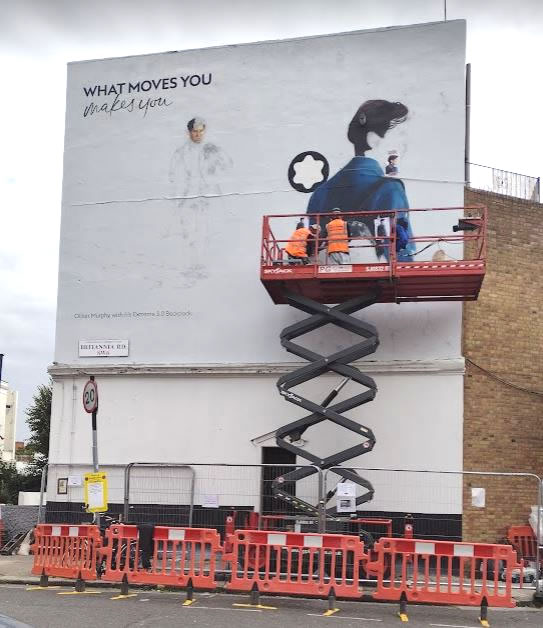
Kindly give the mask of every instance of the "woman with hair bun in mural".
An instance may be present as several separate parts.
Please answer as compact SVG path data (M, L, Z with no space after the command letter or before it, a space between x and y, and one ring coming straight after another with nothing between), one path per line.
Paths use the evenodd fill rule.
M397 177L385 176L383 169L377 160L365 155L376 148L385 138L389 141L392 130L407 119L408 109L403 103L384 100L368 100L359 107L349 124L347 137L354 147L355 156L340 170L332 177L322 184L312 193L307 210L307 214L329 213L335 208L340 208L343 212L409 209L404 183ZM375 221L369 217L350 220L350 235L371 236L383 236L386 232L382 221ZM402 242L405 246L397 251L398 261L413 261L414 244ZM388 248L382 239L375 243L375 251L378 258L383 257L388 260L389 256ZM402 218L409 238L413 237L408 213L400 212L397 218Z

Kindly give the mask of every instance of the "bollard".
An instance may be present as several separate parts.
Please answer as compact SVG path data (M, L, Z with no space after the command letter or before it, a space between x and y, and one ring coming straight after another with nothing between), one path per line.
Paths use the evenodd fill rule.
M129 593L129 586L127 574L125 573L121 581L120 591L119 595L109 598L112 600L122 600L128 598L137 596L137 593Z
M254 606L259 606L260 602L260 595L257 583L255 582L251 590L250 595L250 604Z
M80 593L85 592L85 583L81 576L81 572L79 572L77 578L75 585L75 592Z
M489 626L488 617L488 602L486 598L487 597L483 597L482 602L481 600L480 615L479 620L482 626L486 628L490 627Z
M398 614L402 622L407 622L408 620L407 609L407 597L405 593L406 592L402 592L400 600L400 609L399 614Z
M44 588L49 586L48 575L46 575L45 570L44 568L40 577L39 586Z
M194 590L192 578L190 578L187 584L186 593L186 598L184 602L183 601L183 606L189 606L193 604L196 600L194 600L193 593L194 595Z
M324 616L330 616L336 613L340 610L336 605L336 595L333 586L330 590L328 597L328 609L324 614Z
M260 602L260 592L257 583L255 582L252 587L250 593L250 604L240 603L234 603L233 606L238 607L253 607L265 610L276 610L276 607L262 605Z

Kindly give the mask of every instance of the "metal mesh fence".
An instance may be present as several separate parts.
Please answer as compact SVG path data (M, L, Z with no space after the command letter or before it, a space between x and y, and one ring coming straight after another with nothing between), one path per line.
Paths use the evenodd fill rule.
M341 477L332 469L321 474L316 472L298 483L284 482L281 487L287 497L277 498L274 481L300 465L252 465L132 463L128 465L102 465L108 477L109 507L107 514L122 518L126 523L178 526L211 527L224 534L227 516L234 515L233 528L255 527L268 530L309 532L319 530L319 512L321 531L352 534L369 533L374 540L386 535L403 536L407 517L412 517L415 538L458 540L495 543L505 539L509 526L527 524L531 508L541 504L539 477L530 474L378 469L356 469L376 489L373 498L354 513L336 511L337 497L334 490ZM90 521L92 516L84 511L84 474L93 470L91 465L51 464L47 471L46 491L47 507L40 509L40 521L77 524ZM313 507L305 510L295 506L289 495ZM327 517L318 507L328 492Z
M227 516L234 515L234 527L263 526L267 529L295 529L297 512L288 500L277 498L274 493L273 483L276 478L297 467L293 465L211 465L201 464L181 465L135 464L128 465L126 470L124 514L126 522L159 525L188 525L214 528L224 534ZM318 473L296 485L287 482L282 489L309 503L316 505L319 499L319 486ZM250 517L255 512L261 513L258 522Z
M470 166L470 180L468 183L470 187L536 202L540 202L540 180L539 178L472 163Z
M84 508L84 474L93 472L93 466L89 464L50 464L46 469L42 484L44 489L42 497L39 518L41 522L81 524L91 522L93 518L92 514L86 512ZM124 494L124 473L125 465L101 465L100 470L107 473L108 481L108 514L116 517L122 514Z
M332 469L324 473L324 489L330 497L327 507L326 531L350 531L365 530L378 539L382 534L382 529L371 523L356 523L356 519L378 517L391 522L392 536L404 536L406 523L412 523L414 538L476 542L481 543L508 543L507 535L509 527L526 525L532 510L540 511L542 499L541 490L541 480L536 474L468 471L441 471L356 468L357 472L373 484L375 491L374 498L350 516L343 513L341 518L329 516L338 498L333 490L342 478ZM539 545L543 543L543 536L540 532Z
M516 586L539 587L542 535L535 539L526 523L533 505L541 513L541 479L536 475L525 473L465 472L398 469L356 468L357 472L372 483L375 492L372 500L362 505L354 512L338 512L339 497L336 485L342 480L340 467L323 472L313 467L282 464L258 465L133 463L127 465L104 465L100 468L107 473L109 488L109 515L138 525L141 534L151 534L154 525L216 528L226 548L232 541L234 529L257 529L269 531L278 538L287 538L286 532L350 534L359 536L371 561L376 559L375 543L382 537L410 537L417 539L512 544L525 565L522 573L514 574ZM78 524L91 521L92 515L84 511L84 474L92 471L91 465L49 465L43 497L47 496L47 509L41 508L41 522ZM310 580L315 569L307 560L310 554L297 548L292 555L283 547L268 567L282 574L292 570L292 560ZM340 571L346 579L375 579L375 574L346 554L341 558ZM258 573L263 569L264 552L253 546L243 549L236 569L246 568ZM277 479L300 467L313 472L297 483L280 482L282 497L277 496ZM488 568L500 583L503 579L505 567L497 560L489 562ZM527 539L505 538L509 527L515 525L527 531ZM454 583L462 576L462 565L455 557L450 564ZM429 576L436 580L441 572L440 563L427 564ZM332 573L331 554L325 551L322 556L325 571ZM390 570L398 575L399 565L393 562L386 569L385 579ZM307 505L303 512L294 504L296 500ZM482 567L474 561L475 578ZM220 559L217 568L223 570L227 567ZM415 565L411 561L407 570L415 570ZM354 570L360 566L360 575L354 576ZM360 488L353 484L355 495Z
M382 530L370 520L376 516L390 522L387 536L401 537L406 536L419 539L512 545L525 568L512 574L513 586L539 589L543 568L541 549L543 542L541 515L542 481L536 474L466 471L442 471L356 468L357 472L373 484L375 491L374 499L346 518L344 512L341 518L332 516L331 511L338 498L333 489L341 479L338 468L324 472L324 488L330 498L327 504L326 531L333 532L337 531L361 535L369 547L383 535ZM440 561L416 565L411 561L407 568L408 574L415 579L427 569L429 578L435 583L445 576ZM489 560L487 566L489 577L502 585L505 575L505 561ZM450 561L454 583L462 576L462 562L455 558ZM539 533L536 538L527 522L534 507L539 514L535 526ZM483 566L481 560L473 562L474 578L480 578ZM515 539L508 531L512 525L523 531L519 539ZM396 578L400 577L403 567L399 563L395 566Z
M431 472L418 473L411 471L380 469L355 469L362 476L371 482L375 491L373 499L362 506L356 514L356 518L370 518L374 517L391 520L392 536L403 536L407 516L412 516L415 533L420 538L462 540L462 476L457 474L443 474ZM333 491L341 478L333 469L325 473L325 486L327 491ZM384 526L368 524L359 527L363 527L376 538L383 536ZM353 525L348 523L349 517L348 513L342 513L340 529L352 529ZM332 518L327 517L327 530L333 531L340 524ZM333 495L327 506L328 511L334 508L337 496Z
M124 477L124 506L123 510L124 520L128 523L179 526L190 526L194 525L193 514L195 479L195 473L193 467L185 465L142 463L132 463L126 466Z

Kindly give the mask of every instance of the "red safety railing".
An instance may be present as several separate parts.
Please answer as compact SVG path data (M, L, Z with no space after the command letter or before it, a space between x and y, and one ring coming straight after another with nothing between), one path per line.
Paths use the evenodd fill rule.
M373 547L378 557L373 568L378 575L376 592L372 596L378 600L418 602L446 604L455 604L479 606L484 605L500 607L515 607L515 602L512 596L512 570L523 570L515 551L508 545L444 542L383 538ZM500 560L505 564L505 581L500 583L498 570L493 568ZM386 564L390 565L390 581L385 580L384 573Z
M367 232L363 235L349 235L349 249L382 247L387 253L388 261L382 263L390 265L389 272L394 275L396 262L396 245L397 235L395 227L398 217L407 215L414 223L416 215L422 212L437 215L437 213L450 212L455 214L448 233L430 233L430 226L425 228L426 233L417 233L409 239L409 243L415 245L416 249L413 253L414 262L402 262L402 264L412 264L420 259L418 255L435 244L445 243L460 244L473 244L467 257L464 251L462 258L432 260L439 265L466 260L480 260L486 258L486 223L487 209L481 206L458 207L398 210L353 212L342 212L340 216L348 222L371 222L377 219L387 219L389 224L389 233L385 237ZM281 231L293 231L292 223L298 220L306 220L308 225L314 224L320 227L314 235L315 253L326 248L329 240L324 236L326 223L339 215L333 213L320 214L281 214L264 216L262 234L261 267L269 267L296 262L286 255L285 247L290 242L296 241L289 237L277 238L272 229L274 224L280 225L280 221L287 219L289 225L281 224ZM453 223L459 219L465 222L466 230L452 231ZM311 265L327 263L326 259L319 260L316 254L306 260ZM435 220L428 220L429 225L435 224ZM415 228L420 229L420 220Z
M101 537L98 527L91 525L61 525L39 524L34 531L35 540L31 548L34 558L32 573L36 575L41 575L71 578L80 578L84 580L97 580L97 554L101 544Z
M355 598L362 596L359 587L361 563L366 557L363 544L358 537L345 535L289 533L247 530L237 530L232 539L232 553L224 556L225 560L231 563L231 579L226 588L232 591L251 591L255 585L261 593L280 593L322 597L330 595L332 588L336 596Z
M217 586L216 576L217 556L223 552L219 533L214 529L156 526L153 531L152 544L152 554L149 567L144 567L141 563L141 546L137 527L132 525L115 525L106 532L107 545L101 552L106 558L106 566L103 579L117 582L122 581L125 575L128 583L139 584L165 585L175 587L186 587L190 583L193 588L212 589Z

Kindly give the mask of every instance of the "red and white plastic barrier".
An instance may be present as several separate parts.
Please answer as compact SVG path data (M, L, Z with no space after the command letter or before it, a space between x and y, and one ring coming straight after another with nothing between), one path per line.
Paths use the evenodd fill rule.
M88 581L97 579L97 552L101 545L101 537L98 528L92 525L60 525L38 524L34 530L35 541L31 548L34 556L34 562L31 570L33 574L71 578L81 578Z
M139 584L165 585L173 587L185 587L191 584L193 588L212 589L218 585L215 578L217 557L222 551L220 536L215 529L171 527L159 526L155 527L153 533L153 549L148 568L141 566L140 545L137 526L129 525L114 525L106 532L107 546L100 551L106 558L106 567L103 579L117 582L122 581L125 575L128 583Z
M471 605L477 606L484 605L500 607L515 607L515 602L512 596L512 582L511 575L514 569L523 569L517 558L516 552L509 546L488 544L382 538L374 547L377 557L373 568L378 575L376 592L372 595L375 599L397 601L404 599L410 602ZM506 578L504 583L498 580L498 571L490 568L489 561L494 565L502 560L506 565ZM390 581L385 581L383 575L386 562L390 565Z
M536 561L537 551L537 540L534 532L530 525L512 526L508 529L507 535L507 539L513 546L520 558L530 561Z
M112 525L106 532L106 543L105 547L101 548L100 553L102 560L105 558L105 569L101 579L108 581L117 582L121 582L126 574L128 578L138 567L139 555L139 537L137 525Z
M226 588L232 591L251 591L255 585L262 594L267 592L313 596L328 596L333 588L336 596L355 598L362 596L359 586L361 560L366 558L363 544L358 537L332 534L309 534L246 530L238 530L230 539L232 546L232 553L224 556L225 560L231 563L231 579Z
M358 584L367 573L377 576L374 598L378 600L433 603L497 607L515 607L512 591L513 574L522 573L523 568L512 546L502 545L407 539L381 538L369 553L358 536L285 532L260 530L238 530L229 535L226 552L215 529L158 526L154 528L149 565L142 566L138 528L134 525L114 525L108 529L104 547L98 528L89 524L79 526L40 524L35 530L33 575L97 580L97 565L105 559L104 580L123 583L162 585L192 589L214 589L217 585L216 574L219 555L231 565L231 578L226 587L229 591L246 591L324 597L361 598L362 592ZM504 565L503 580L499 580L498 564Z

